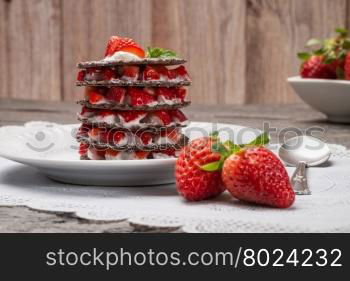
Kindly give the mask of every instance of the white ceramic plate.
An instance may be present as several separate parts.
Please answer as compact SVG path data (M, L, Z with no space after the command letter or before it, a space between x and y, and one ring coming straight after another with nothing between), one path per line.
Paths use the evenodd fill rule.
M338 80L316 79L305 79L298 76L289 78L288 81L300 98L315 109L327 115L328 119L333 122L350 123L350 81Z
M133 160L114 160L110 161L86 160L80 160L78 153L78 145L74 137L79 124L66 125L44 122L30 122L22 126L6 126L0 128L0 156L24 164L34 167L49 177L57 181L75 184L86 185L121 186L135 186L156 185L170 183L174 183L174 169L175 159ZM218 124L199 122L192 122L189 127L184 129L184 133L191 139L207 135L211 132L219 130L220 136L223 140L230 138L237 143L247 143L262 132L258 130L229 124Z

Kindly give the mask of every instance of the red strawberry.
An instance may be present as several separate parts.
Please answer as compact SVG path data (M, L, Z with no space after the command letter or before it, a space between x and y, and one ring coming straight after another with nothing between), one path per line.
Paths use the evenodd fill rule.
M303 63L301 67L300 73L303 78L307 78L326 79L335 79L336 77L329 68L329 65L324 63L324 59L322 56L318 56L314 55L315 56L311 56L311 58Z
M140 68L137 66L124 66L123 69L123 75L121 75L128 78L132 78L133 80L137 80L139 75Z
M149 132L145 131L141 132L137 132L136 135L139 139L140 140L142 145L148 145L152 143L153 138L153 134Z
M167 79L169 75L169 71L166 67L161 65L156 65L158 66L153 66L154 69L161 75L166 77Z
M177 98L182 102L184 102L187 94L187 90L184 88L176 88L175 90L175 94L176 98Z
M159 80L160 78L160 73L158 73L156 69L150 66L146 66L145 70L144 68L143 76L143 80L147 80L145 81L152 80Z
M169 113L173 121L177 122L178 123L182 123L188 120L186 116L185 116L183 112L177 109L175 110L170 110Z
M344 68L345 72L345 78L346 80L350 80L350 52L348 52L345 60L345 64Z
M106 150L104 149L102 149L94 147L90 147L88 151L89 151L89 158L92 160L105 160L105 156Z
M96 110L95 109L91 109L84 106L83 105L80 115L85 117L89 117L93 116L96 112Z
M102 142L105 143L107 142L107 134L106 129L100 128L92 128L89 133L90 138L96 141Z
M165 88L161 87L156 89L156 94L159 102L163 102L167 101L172 100L175 98L175 94L174 90L170 88Z
M132 121L143 117L146 116L146 112L142 111L122 111L118 113L124 121L127 122L127 123Z
M188 73L185 67L184 66L180 66L174 69L169 70L169 75L168 75L170 79L175 79L179 77L186 78L186 79L189 78L188 75Z
M130 88L128 93L130 101L129 100L130 105L135 106L133 107L148 105L156 102L156 101L155 97L144 92L142 88Z
M84 70L80 70L78 73L77 77L77 81L84 81L85 75L86 75L86 71Z
M90 91L88 95L89 95L89 102L92 104L97 104L103 100L104 98L105 97L98 92L96 91Z
M176 162L175 172L177 189L180 195L190 201L197 201L211 198L217 196L223 192L225 188L221 178L221 174L220 171L208 172L201 169L200 167L212 162L219 161L221 157L219 153L212 152L212 145L217 141L213 138L209 137L200 138L193 141L182 150Z
M126 133L123 131L119 131L111 130L108 134L108 138L109 142L115 145L119 145L126 137Z
M134 153L136 158L139 159L146 159L148 156L150 152L146 151L135 151Z
M295 199L295 194L291 186L287 172L284 166L278 158L270 151L263 147L248 147L230 156L224 163L222 171L222 178L228 191L236 198L245 201L281 208L287 208L291 206Z
M121 87L113 87L109 89L106 95L106 97L107 99L115 102L119 104L123 104L124 102L126 91L126 89Z
M167 111L154 111L153 114L152 118L154 122L162 126L166 126L170 124L172 121L170 116Z
M89 147L89 145L84 143L80 143L79 148L79 154L82 155L86 155L87 153L87 151Z
M108 81L112 79L113 78L115 78L115 74L114 70L108 68L104 70L103 73L103 80Z
M122 152L120 151L119 151L111 149L107 149L105 153L105 158L108 159L115 158Z
M114 54L115 52L120 51L129 52L134 54L140 57L140 58L144 58L145 57L145 53L143 49L136 43L131 39L127 38L123 38L116 36L111 36L107 44L106 53L105 51L105 56L110 56Z

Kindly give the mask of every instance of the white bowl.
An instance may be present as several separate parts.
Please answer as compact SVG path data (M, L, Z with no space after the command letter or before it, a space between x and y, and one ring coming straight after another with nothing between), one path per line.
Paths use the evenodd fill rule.
M333 122L350 123L350 81L340 80L314 79L305 79L298 76L296 77L292 77L288 79L289 83L302 100L315 109L325 114L328 118L328 120Z

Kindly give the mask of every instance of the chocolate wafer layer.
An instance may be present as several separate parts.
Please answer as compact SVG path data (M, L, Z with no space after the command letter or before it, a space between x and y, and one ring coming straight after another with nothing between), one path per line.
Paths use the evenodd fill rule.
M168 87L166 88L175 87L187 86L191 85L191 81L189 80L171 81L152 81L154 80L146 81L127 81L116 79L112 80L104 81L97 81L93 80L89 81L77 81L76 84L78 86L85 86L106 87L110 87L114 86L123 87Z
M106 60L94 61L81 62L77 64L77 67L81 69L85 69L93 67L106 67L122 65L180 65L186 63L186 60L178 58L143 58L145 59L135 60L126 61L122 60L110 61Z
M141 110L145 111L164 110L169 110L182 108L190 105L192 103L189 101L182 102L175 104L177 103L171 104L173 105L165 104L160 104L152 106L147 105L134 107L126 104L119 104L111 102L107 104L92 104L89 102L85 100L81 100L77 102L77 103L88 108L97 109L118 110Z
M124 145L118 146L120 145L114 145L110 143L103 143L92 140L88 137L81 136L77 137L78 142L83 143L90 145L92 145L100 148L103 149L109 148L118 151L124 151L128 152L137 151L159 151L169 149L179 150L181 149L188 144L189 140L187 136L183 135L182 135L178 142L176 144L168 143L162 144L156 145L158 144L142 145L129 145L131 144Z
M144 123L130 127L127 128L119 124L113 123L115 124L111 124L103 122L92 122L85 118L82 118L78 116L78 120L84 124L95 127L106 128L114 128L128 130L138 130L142 129L149 130L155 129L153 130L159 130L173 128L182 128L187 126L189 124L171 124L168 126L156 125Z

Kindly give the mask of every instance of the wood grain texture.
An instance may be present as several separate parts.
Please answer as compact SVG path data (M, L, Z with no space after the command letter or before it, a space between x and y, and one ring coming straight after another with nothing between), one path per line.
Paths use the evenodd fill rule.
M1 72L0 79L0 97L11 97L8 86L9 85L8 76L8 70L9 62L7 54L8 46L7 42L8 44L7 36L8 38L7 28L8 16L7 18L8 13L8 9L9 3L5 1L0 1L0 74Z
M176 50L180 56L188 59L188 68L194 83L190 89L191 97L194 103L209 104L242 104L245 100L245 47L244 43L245 31L245 0L239 0L235 1L225 0L218 1L214 0L176 0L172 1L162 0L154 0L153 5L153 45L160 46Z
M126 1L120 0L106 0L102 1L86 0L63 0L63 32L64 36L63 45L64 100L76 100L80 90L75 87L76 73L76 63L82 61L91 60L95 60L103 58L106 44L110 36L115 35L130 37L143 46L150 45L152 28L151 27L151 2L148 0L130 0Z
M61 84L60 41L61 37L60 30L60 0L28 0L24 1L18 0L12 0L7 3L8 7L5 12L8 19L5 27L7 32L8 46L6 50L9 63L7 66L7 77L10 89L7 89L13 98L60 100Z
M247 88L247 103L258 103L262 104L275 103L279 104L284 103L291 103L299 101L287 84L285 79L289 76L298 74L299 62L296 56L297 52L304 49L304 45L307 40L312 37L327 37L333 35L334 29L340 26L344 26L346 21L346 0L310 0L306 1L302 0L247 0L247 24L246 28L247 40L247 70L246 74Z

